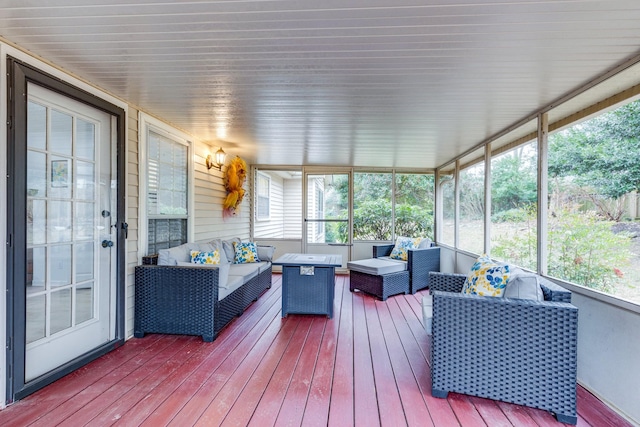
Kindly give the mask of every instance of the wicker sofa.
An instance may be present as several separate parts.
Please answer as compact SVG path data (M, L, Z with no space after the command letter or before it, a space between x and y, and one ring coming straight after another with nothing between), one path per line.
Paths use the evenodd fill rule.
M446 398L449 391L505 401L546 410L554 413L558 421L573 425L577 423L576 406L577 347L578 309L571 304L571 292L539 276L538 283L544 296L544 301L477 296L460 293L467 275L431 272L430 291L433 297L432 339L431 352L432 396Z
M228 262L222 268L191 265L187 262L169 260L170 265L157 265L166 263L162 253L143 258L143 265L135 267L135 314L134 337L142 337L147 333L155 333L200 335L205 342L213 341L218 334L233 318L242 314L246 308L271 286L271 259L274 247L258 247L259 255L262 251L261 262L246 264L233 264ZM186 244L171 249L174 253L193 248L202 248L208 244Z

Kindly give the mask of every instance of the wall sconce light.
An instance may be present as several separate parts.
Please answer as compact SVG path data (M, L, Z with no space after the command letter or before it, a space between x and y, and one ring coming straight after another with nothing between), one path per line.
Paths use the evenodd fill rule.
M209 171L212 167L216 167L219 171L221 168L224 164L226 156L226 153L220 148L215 154L215 165L213 162L212 156L210 153L206 158L206 165Z

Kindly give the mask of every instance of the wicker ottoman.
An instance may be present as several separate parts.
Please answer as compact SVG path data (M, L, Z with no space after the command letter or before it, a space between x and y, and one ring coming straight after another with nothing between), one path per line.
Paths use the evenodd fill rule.
M408 295L410 291L409 284L409 271L403 271L381 275L374 275L354 270L350 270L350 289L352 292L356 289L378 297L385 302L388 296L403 293Z

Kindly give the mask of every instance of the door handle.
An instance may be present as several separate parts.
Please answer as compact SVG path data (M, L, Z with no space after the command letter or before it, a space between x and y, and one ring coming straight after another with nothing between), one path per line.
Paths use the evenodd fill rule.
M126 240L128 237L128 223L124 222L122 222L121 225L122 230L124 231L124 236Z
M108 248L113 246L113 242L110 240L103 240L102 243L102 247L104 248Z

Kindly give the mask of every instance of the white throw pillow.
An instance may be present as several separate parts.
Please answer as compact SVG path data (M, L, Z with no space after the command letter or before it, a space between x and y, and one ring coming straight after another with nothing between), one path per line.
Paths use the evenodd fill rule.
M506 298L525 299L537 301L544 301L544 296L539 281L540 277L534 273L525 271L517 267L513 267L503 296Z

